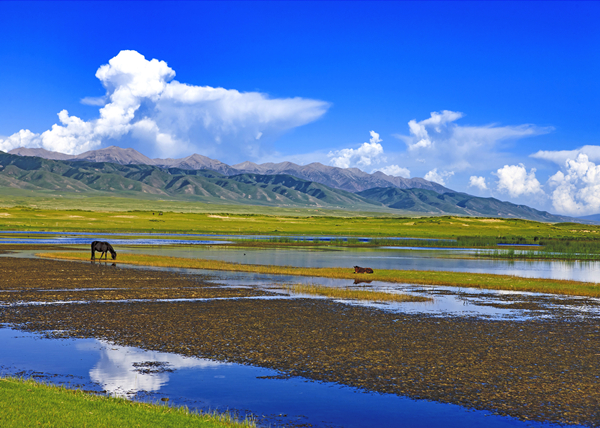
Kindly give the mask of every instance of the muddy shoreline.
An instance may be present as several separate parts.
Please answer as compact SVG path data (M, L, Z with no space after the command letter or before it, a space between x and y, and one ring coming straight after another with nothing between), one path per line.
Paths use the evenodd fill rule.
M530 420L567 424L600 425L600 329L597 318L521 321L401 314L315 299L273 300L213 300L197 302L98 303L93 301L129 298L165 298L160 296L242 297L271 295L263 290L221 288L201 276L68 262L0 257L0 302L90 300L85 305L0 306L0 321L16 328L50 334L54 330L62 330L59 337L100 338L123 345L277 369L285 376L301 376L315 380L330 381L374 391L450 403ZM117 290L90 290L99 287L98 283Z

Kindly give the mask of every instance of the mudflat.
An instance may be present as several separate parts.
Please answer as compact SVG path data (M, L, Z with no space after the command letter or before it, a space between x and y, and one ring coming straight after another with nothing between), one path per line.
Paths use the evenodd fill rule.
M60 337L102 338L123 345L279 369L283 376L301 376L312 379L336 382L368 390L451 403L531 420L570 424L600 425L600 329L597 318L550 318L546 320L493 320L463 317L437 317L420 314L400 314L373 308L347 305L324 299L259 300L235 299L182 302L118 302L128 298L147 299L182 296L226 297L269 296L269 292L256 289L235 289L218 287L201 276L116 267L105 264L0 257L0 322L25 330L44 332L51 336L53 330L61 330ZM90 301L86 304L10 305L18 301L67 301L71 299ZM95 290L91 288L115 288L119 290Z

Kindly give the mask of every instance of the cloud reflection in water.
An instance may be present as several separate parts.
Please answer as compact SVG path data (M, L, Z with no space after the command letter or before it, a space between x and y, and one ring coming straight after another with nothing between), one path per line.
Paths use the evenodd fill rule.
M108 342L99 340L97 344L80 344L76 347L80 350L99 350L99 360L89 373L92 381L98 383L111 395L125 397L141 391L156 392L169 381L169 372L147 373L140 373L133 364L152 361L167 363L167 367L172 370L187 368L199 368L203 369L220 367L228 363L215 362L209 360L180 356L180 355L149 351L144 351L136 348L113 345Z

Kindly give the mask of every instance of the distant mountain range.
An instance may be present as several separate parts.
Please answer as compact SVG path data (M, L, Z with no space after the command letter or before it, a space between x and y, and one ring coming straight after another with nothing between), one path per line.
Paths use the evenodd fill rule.
M43 149L16 148L8 153L23 156L35 156L47 159L114 163L124 165L149 165L161 167L194 170L209 169L229 176L243 173L266 174L286 174L299 178L323 184L327 186L352 192L356 192L376 187L396 187L404 189L419 188L431 190L441 193L451 190L436 183L419 178L408 179L400 177L390 176L380 172L369 174L355 168L341 168L328 166L317 163L301 166L290 162L257 164L250 162L246 162L231 166L198 154L179 159L151 159L133 149L124 149L113 145L107 148L85 152L79 155L68 155Z
M570 217L556 216L544 211L539 211L524 205L519 205L500 201L494 198L486 198L476 197L465 193L453 192L448 192L441 194L429 190L421 189L375 188L359 192L356 194L370 200L380 202L390 208L415 212L427 212L433 214L443 215L478 216L512 218L522 218L544 222L573 221Z
M600 223L600 213L598 214L596 214L578 217L580 219L586 221L595 222Z
M401 215L451 215L520 218L548 222L578 221L569 217L553 215L547 212L490 198L482 198L454 191L420 178L405 179L380 173L369 174L354 168L335 168L316 163L301 166L288 162L258 165L248 162L232 166L197 154L181 159L151 159L132 149L110 147L74 156L66 155L41 149L16 149L7 154L0 151L0 186L34 192L61 194L67 192L87 195L111 195L125 197L137 197L272 206L337 208L346 210L397 213Z

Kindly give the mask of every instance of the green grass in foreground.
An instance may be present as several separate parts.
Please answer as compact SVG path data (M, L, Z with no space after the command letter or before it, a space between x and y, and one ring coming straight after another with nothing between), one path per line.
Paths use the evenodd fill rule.
M126 399L102 396L45 384L34 381L8 377L0 379L0 424L3 428L16 427L36 427L40 426L53 427L183 427L221 428L228 427L255 427L253 422L237 422L228 414L200 414L192 413L185 408L128 401Z
M429 285L442 285L460 287L472 287L490 289L538 292L595 297L600 297L600 284L539 278L525 278L506 275L481 274L477 273L440 271L392 270L375 270L375 274L355 274L353 268L307 268L284 266L242 264L202 259L193 259L147 255L120 254L117 262L122 263L151 266L250 272L255 273L293 275L347 279L364 279L397 283L405 283ZM71 260L89 260L91 254L79 252L53 252L36 254L38 256L48 258Z
M291 292L301 294L307 294L327 297L358 300L364 300L380 302L416 302L431 301L432 299L420 296L415 296L411 295L390 293L378 291L359 289L348 289L329 287L312 284L298 284L285 287Z

